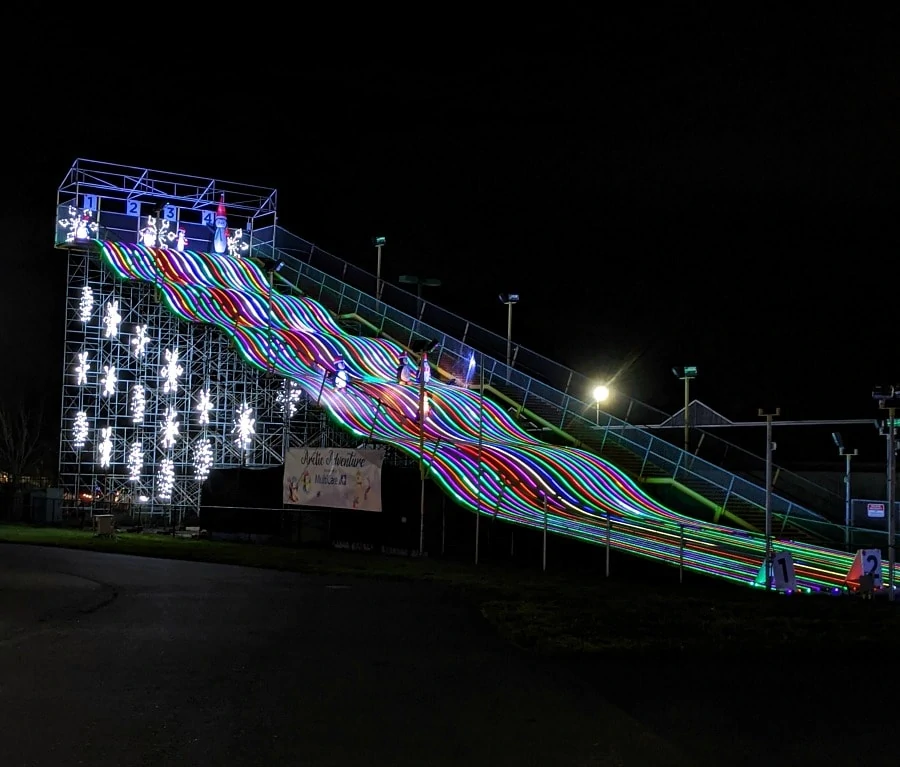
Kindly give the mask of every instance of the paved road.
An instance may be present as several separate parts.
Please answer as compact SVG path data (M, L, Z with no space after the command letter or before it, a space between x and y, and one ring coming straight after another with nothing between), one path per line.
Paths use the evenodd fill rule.
M0 720L3 726L2 767L174 765L302 765L542 765L663 765L688 763L646 728L602 699L574 675L514 651L490 633L479 617L434 586L298 575L235 567L0 544Z

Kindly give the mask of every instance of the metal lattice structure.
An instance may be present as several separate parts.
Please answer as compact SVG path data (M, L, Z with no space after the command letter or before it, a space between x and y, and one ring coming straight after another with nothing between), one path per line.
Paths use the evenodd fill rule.
M115 279L84 242L66 240L67 227L57 225L57 246L68 249L68 269L59 470L68 510L128 512L145 520L173 522L186 519L199 509L203 482L212 468L281 466L289 446L350 444L359 440L333 428L327 418L292 383L247 365L234 350L229 339L217 329L180 320L164 308L153 285ZM224 194L230 210L245 213L250 233L256 217L275 217L275 191L77 160L59 191L58 210L61 223L74 209L93 223L100 237L136 241L147 219L122 212L134 201L154 205L153 212L177 205L174 221L192 227L189 234L195 243L204 237L204 216ZM244 410L253 432L246 444L241 443L239 425Z

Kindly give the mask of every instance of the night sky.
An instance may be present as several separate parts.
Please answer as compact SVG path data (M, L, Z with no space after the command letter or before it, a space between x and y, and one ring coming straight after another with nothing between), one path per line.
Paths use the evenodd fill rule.
M132 78L166 79L162 71L141 63L93 73L97 94L86 108L47 74L31 73L10 86L20 99L19 144L7 150L4 192L5 276L0 285L0 354L9 373L3 388L45 392L56 407L62 366L64 254L52 248L55 191L75 156L277 187L281 225L324 249L374 271L373 234L385 234L384 271L390 281L403 272L441 278L434 302L504 335L507 311L496 298L499 290L519 291L514 320L514 340L598 379L617 375L615 387L670 413L681 406L682 388L669 369L682 363L699 366L694 396L736 420L755 420L758 407L780 406L786 418L876 417L871 385L900 379L897 334L900 61L879 34L889 19L748 17L717 20L681 8L678 15L647 14L628 19L572 18L523 40L519 34L465 41L451 33L398 50L397 40L354 35L343 52L307 38L281 64L250 57L215 66L223 87L196 92L197 75L180 73L183 94L159 84L159 99L142 100ZM84 67L68 59L74 85Z

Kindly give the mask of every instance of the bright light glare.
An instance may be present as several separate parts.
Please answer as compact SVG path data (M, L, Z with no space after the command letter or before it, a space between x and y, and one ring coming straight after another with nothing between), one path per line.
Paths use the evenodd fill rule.
M596 402L603 402L607 400L610 395L610 391L608 387L604 385L597 385L593 390L593 397Z

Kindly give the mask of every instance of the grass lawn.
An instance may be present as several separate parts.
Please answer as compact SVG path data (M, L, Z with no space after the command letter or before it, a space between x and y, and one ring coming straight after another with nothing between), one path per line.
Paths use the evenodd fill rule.
M501 634L523 648L547 654L622 653L631 657L639 655L765 653L850 652L854 658L885 650L900 640L900 602L891 605L884 599L865 601L841 597L776 595L693 576L680 586L673 570L670 577L634 582L625 573L609 579L593 574L543 572L504 564L474 564L432 559L421 560L345 551L290 548L271 545L182 539L150 534L120 534L117 541L97 538L87 531L18 525L0 525L0 542L21 543L295 571L303 573L430 581L447 586L462 598L473 603Z

